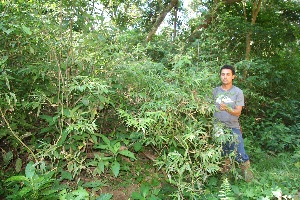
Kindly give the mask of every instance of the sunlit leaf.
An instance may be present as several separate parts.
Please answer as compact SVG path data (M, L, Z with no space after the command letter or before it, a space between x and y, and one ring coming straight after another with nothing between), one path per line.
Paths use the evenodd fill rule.
M120 154L127 157L134 159L136 159L134 153L131 152L127 150L123 150L118 153Z
M34 163L32 161L30 162L26 165L25 172L25 174L27 178L32 179L35 174L35 170L36 171Z
M29 28L24 25L20 26L22 27L22 29L26 34L31 35L32 33L33 32L29 29L31 28Z
M116 161L112 163L111 168L114 175L116 178L119 174L120 170L120 166L119 162Z

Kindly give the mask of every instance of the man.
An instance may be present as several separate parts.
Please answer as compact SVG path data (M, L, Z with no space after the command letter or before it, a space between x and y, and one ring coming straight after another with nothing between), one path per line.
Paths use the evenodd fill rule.
M243 91L237 87L233 85L233 81L235 77L235 71L233 67L229 65L224 65L220 70L220 78L222 82L222 86L216 87L213 91L213 95L216 107L217 107L214 116L216 120L216 124L221 123L225 128L230 130L235 137L237 138L237 142L235 142L223 144L223 150L225 157L235 150L237 154L236 161L240 163L241 169L246 182L251 181L253 175L250 169L250 164L249 157L245 151L244 144L241 132L239 121L239 116L241 115L242 109L244 105L244 98ZM223 167L222 172L227 172L230 168L230 160L231 159L227 158Z

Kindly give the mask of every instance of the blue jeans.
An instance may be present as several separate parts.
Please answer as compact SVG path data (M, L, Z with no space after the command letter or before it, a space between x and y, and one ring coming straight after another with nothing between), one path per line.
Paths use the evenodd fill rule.
M227 142L222 144L223 152L224 155L229 155L231 152L236 151L237 154L236 159L237 162L241 163L245 162L249 160L249 156L247 155L244 147L244 143L240 129L236 128L230 128L232 129L232 133L234 137L237 137L237 145L236 142Z

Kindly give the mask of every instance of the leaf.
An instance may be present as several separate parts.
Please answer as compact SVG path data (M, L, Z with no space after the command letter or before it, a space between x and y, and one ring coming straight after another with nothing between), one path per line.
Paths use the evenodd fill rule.
M73 178L71 173L67 171L62 171L61 174L61 180L67 179L68 180L72 180Z
M102 135L101 136L101 137L105 144L110 145L110 141L106 136Z
M9 164L12 159L13 159L13 155L12 151L8 151L10 152L5 153L3 157L3 160L5 165Z
M22 26L21 25L22 29L26 34L31 35L32 34L32 30L31 32L30 28L27 27L23 25Z
M104 193L106 194L101 194L100 196L95 199L97 200L110 200L111 199L113 195L108 193Z
M56 195L57 191L58 190L52 189L47 189L45 192L44 190L42 195L47 197L48 199L52 193L53 195L54 193L54 197L58 196Z
M108 146L109 145L97 144L93 146L93 148L98 149L104 149L108 150L109 149Z
M88 188L93 188L105 186L105 184L100 181L91 181L93 182L88 182L83 184L82 186Z
M143 183L140 188L141 193L144 198L146 198L148 195L150 191L150 188L148 184Z
M27 177L23 176L13 176L9 178L5 181L7 182L11 182L15 181L20 182L25 181L29 181L29 179Z
M138 192L134 191L136 192L133 192L131 196L133 200L134 199L139 199L137 200L143 199L142 195Z
M98 140L96 135L91 135L91 138L93 143L97 143Z
M33 54L35 53L34 49L31 47L30 48L30 53Z
M61 137L58 143L57 144L58 146L62 145L65 141L69 133L70 132L66 130L65 129L62 133Z
M153 195L152 195L147 199L150 200L161 200L161 199Z
M9 34L15 30L14 28L10 29L3 30L5 33L9 35Z
M140 151L141 150L143 146L141 142L138 142L134 144L133 147L136 152Z
M89 104L89 99L84 97L82 100L83 105L88 106Z
M77 198L75 199L86 199L87 196L88 198L89 194L84 188L80 187L78 189L72 192L73 195L77 195Z
M49 125L49 126L53 125L56 121L55 117L54 117L47 115L40 115L39 117L42 119L46 120L46 121Z
M32 179L35 173L35 169L36 170L33 162L32 161L28 163L25 169L25 174L27 178Z
M59 199L66 199L67 194L67 190L65 189L64 189L60 191L59 194Z
M112 149L111 149L115 155L117 152L118 152L121 146L120 142L118 142L114 144Z
M72 117L71 114L71 113L70 109L66 108L64 109L63 110L63 115L69 118Z
M0 61L0 67L8 60L8 56L3 56L1 60Z
M116 178L118 176L120 169L120 165L116 160L114 163L113 161L111 168L114 175Z
M21 197L22 197L31 191L32 191L32 188L26 187L24 187L18 192Z
M127 157L134 159L136 159L134 153L131 152L127 150L123 150L118 153L120 154Z
M101 173L104 173L105 164L104 161L100 160L102 161L99 161L97 168L99 169Z
M15 169L18 174L21 170L22 166L22 160L19 158L17 158L15 165Z

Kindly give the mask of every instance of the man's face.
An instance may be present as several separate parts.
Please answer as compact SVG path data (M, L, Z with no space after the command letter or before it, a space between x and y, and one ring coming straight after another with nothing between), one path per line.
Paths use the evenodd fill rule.
M224 85L232 84L233 78L234 80L235 75L233 75L231 70L229 69L222 69L220 76L221 80Z

